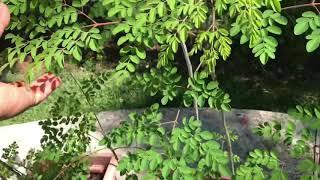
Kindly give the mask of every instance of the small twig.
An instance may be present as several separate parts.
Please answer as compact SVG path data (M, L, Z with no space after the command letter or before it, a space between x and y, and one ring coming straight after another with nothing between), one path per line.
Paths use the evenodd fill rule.
M319 151L320 149L318 148L318 154L317 152L318 156L318 164L320 164L320 155ZM320 142L318 143L317 141L316 146L316 147L319 147ZM317 139L319 142L320 138L318 138L319 133L317 133Z
M215 5L213 1L214 0L211 0L212 6L212 24L210 28L212 28L212 31L215 31L216 25L216 20L215 9Z
M181 46L183 50L184 57L187 65L189 77L192 78L193 78L193 73L192 66L188 53L187 47L185 43L183 42L181 42ZM197 120L199 120L199 112L198 108L197 99L194 98L194 106L196 113Z
M200 62L195 71L195 73L198 72L202 65L202 62Z
M198 72L202 65L202 62L200 62L195 71L194 72L194 73ZM187 87L188 89L190 86L190 84L188 84Z
M317 142L317 136L318 132L316 129L314 137L314 148L313 149L314 153L313 151L314 155L314 161L316 164L316 155L317 151L316 153L317 146L316 148Z
M69 72L70 74L73 79L74 80L81 91L83 95L84 95L87 102L90 107L94 107L93 106L89 100L89 99L84 92L79 83L70 71ZM94 115L102 132L102 134L105 138L105 132L100 121L95 112L93 112ZM115 151L110 147L109 148L110 150L114 156L117 161L119 161L119 159Z
M93 154L102 150L106 149L105 147L103 148L101 148L94 151L88 154L85 154L77 157L72 161L68 164L67 165L63 165L62 169L61 170L56 176L53 180L55 180L59 178L60 176L64 174L64 171L70 167L72 167L72 166L75 162L79 160L80 161L81 161L86 158Z
M118 147L113 149L113 150L124 149L129 149L130 148L137 149L146 150L144 148L137 146L133 146L127 147L129 146L125 146L121 147Z
M11 166L4 161L0 159L0 164L1 164L7 168L8 170L12 172L19 177L23 176L24 174L15 168Z
M98 140L98 141L100 140L96 137L90 134L88 135L90 136L96 140Z
M84 16L88 19L94 23L98 23L96 21L83 12L84 11L79 11L79 15L80 14Z
M232 174L235 175L235 169L233 159L233 155L231 141L229 131L227 125L226 119L225 118L224 111L221 111L221 119L223 120L223 124L225 131L227 139L227 143L229 152L228 155L229 153L229 157L231 164Z
M316 7L318 6L313 6L316 10L318 13L319 15L320 13L320 12L318 8Z
M175 129L177 122L178 124L178 120L180 113L180 109L178 109L178 113L177 111L176 117L174 121L172 131Z
M175 122L176 121L170 121L166 122L160 123L160 125L171 124Z
M119 159L119 158L114 149L110 147L111 148L109 148L112 153L117 161L118 163Z
M81 14L82 15L91 21L96 24L97 22L86 14L86 13L83 12L83 8L82 10L79 10L77 9L80 15ZM65 2L64 3L63 5L65 6L72 7L76 9L76 8L70 5Z
M294 9L298 8L307 7L315 7L320 5L320 3L315 3L313 0L311 3L305 4L295 5L282 8L282 10Z
M121 22L119 21L114 21L116 22L111 22L97 23L92 24L84 26L83 27L83 28L94 27L92 28L103 26L111 25L115 24L119 24Z
M74 76L72 73L72 72L69 71L70 76L71 76L80 90L84 96L86 100L86 101L90 107L93 107L90 101L89 100L89 99L86 95L81 87L81 86L78 81ZM103 135L105 136L104 132L105 134L105 132L103 128L102 129L102 125L99 120L95 112L93 112L94 116L95 116L96 120L97 121L99 126L101 130Z
M111 165L115 167L119 167L118 166L112 163L109 163L109 165Z

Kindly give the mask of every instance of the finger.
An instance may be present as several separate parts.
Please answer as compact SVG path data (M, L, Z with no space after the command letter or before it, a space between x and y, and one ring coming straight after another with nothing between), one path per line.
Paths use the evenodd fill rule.
M0 3L0 37L4 31L5 28L9 25L10 17L10 12L7 6L1 2Z
M33 92L35 96L36 101L36 105L37 104L41 102L47 98L57 87L61 85L61 79L57 77L53 76L49 74L50 75L43 76L43 78L38 79L35 84L37 85L32 85L30 88Z
M15 81L17 82L9 83L12 85L18 87L24 87L25 86L25 82L23 81Z
M47 73L43 75L38 78L37 80L30 84L32 85L29 86L39 86L45 82L49 80L50 80L50 82L57 76L55 76L51 73Z

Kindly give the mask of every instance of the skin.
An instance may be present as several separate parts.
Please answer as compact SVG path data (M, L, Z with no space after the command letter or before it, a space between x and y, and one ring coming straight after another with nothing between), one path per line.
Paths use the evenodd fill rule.
M9 84L0 82L0 120L10 118L19 114L23 112L29 108L39 104L47 98L56 88L60 86L61 82L61 79L50 73L48 73L43 75L34 82L29 85L25 84L22 80L14 83ZM9 25L10 17L10 12L8 8L5 4L1 3L1 0L0 1L0 36L2 35L5 29Z
M1 2L1 0L0 1L0 36L2 35L5 29L9 24L10 20L10 12L7 6Z

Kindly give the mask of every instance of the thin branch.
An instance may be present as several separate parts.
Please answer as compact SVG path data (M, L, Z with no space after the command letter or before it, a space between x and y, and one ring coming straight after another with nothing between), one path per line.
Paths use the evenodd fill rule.
M313 6L316 10L318 13L319 15L320 13L320 12L318 8L316 7L318 6Z
M229 131L227 125L226 119L224 113L224 111L221 111L221 119L223 120L223 124L225 131L227 139L227 142L229 153L228 152L230 161L231 162L232 174L235 175L235 169L233 159L233 155L231 142L230 137Z
M84 11L79 11L79 15L80 14L84 16L88 19L94 23L98 23L96 21L83 12Z
M282 10L294 9L298 8L307 7L313 7L320 6L320 3L315 3L313 0L311 3L296 5L290 6L282 8Z
M317 130L315 131L314 140L313 152L314 156L314 163L316 163L316 155L317 151L316 153L317 145L317 137L318 131Z
M100 140L96 137L90 134L88 135L93 138L94 138L94 139L99 141Z
M77 9L79 14L83 15L85 17L91 21L91 22L96 23L97 23L95 20L90 17L85 13L84 14L83 10L84 9L80 10ZM64 3L63 5L65 6L72 7L76 9L76 8L70 5L65 2Z
M62 169L61 170L56 176L53 180L57 180L58 178L64 174L65 170L69 168L70 166L71 168L73 164L74 165L75 162L80 161L81 161L86 158L95 153L105 149L105 147L103 148L101 148L94 151L88 154L85 154L77 157L72 161L68 164L67 165L63 165Z
M115 150L122 149L126 149L130 148L137 149L146 150L144 148L137 146L133 146L127 147L129 146L122 146L124 147L119 147L112 149Z
M24 176L24 174L15 168L11 166L4 161L0 159L0 164L1 164L7 168L8 170L12 172L19 177L21 177L23 174Z
M215 31L216 25L216 20L215 9L215 5L213 1L214 0L211 0L212 6L212 24L210 28L212 28L213 31Z
M113 21L109 22L99 23L94 23L89 25L83 26L83 28L94 27L92 28L103 26L111 25L115 24L119 24L121 22L119 21L111 22Z
M81 86L78 81L74 76L72 73L72 72L69 71L70 76L71 76L80 90L84 96L86 101L90 107L93 107L90 101L89 100L89 99L86 95L81 87ZM105 136L104 132L105 134L103 127L102 129L102 125L99 120L96 114L96 113L93 112L94 116L95 116L96 120L97 121L99 126L101 130L103 135Z
M176 121L170 121L166 122L160 123L160 125L171 124L175 122Z
M89 99L84 92L79 83L72 73L72 72L69 71L70 74L73 79L76 83L83 95L84 95L87 102L90 107L94 107L93 106L89 100ZM102 132L102 134L105 138L105 132L100 121L95 112L93 112L94 115ZM116 160L119 161L119 159L115 151L110 147L109 148L115 157Z
M118 166L112 163L107 164L110 165L111 165L115 167L119 167Z
M194 72L194 73L198 72L202 65L202 62L200 62L195 71ZM190 84L188 84L187 87L188 89L190 86Z
M202 62L201 61L195 71L195 73L199 71L200 67L202 66Z
M316 164L320 164L320 153L318 152L317 152L318 158L318 163ZM319 144L318 146L318 150L319 152ZM319 134L319 133L318 132L318 134ZM318 137L318 139L319 139L319 138ZM319 141L319 143L320 143L320 142Z
M193 77L193 73L192 66L188 53L187 47L185 43L183 42L181 42L181 46L183 50L184 57L187 65L189 77L191 78ZM199 120L199 113L197 101L194 97L194 106L196 113L197 120Z
M180 110L179 108L175 119L174 122L173 126L172 131L175 129L177 122L178 124L178 119L180 114Z

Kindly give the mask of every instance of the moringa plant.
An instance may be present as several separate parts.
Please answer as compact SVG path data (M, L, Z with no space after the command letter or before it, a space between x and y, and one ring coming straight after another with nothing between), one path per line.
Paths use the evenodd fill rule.
M320 115L319 106L315 105L304 105L306 106L297 105L296 108L289 110L289 114L295 118L298 123L290 121L286 122L265 122L259 125L255 130L257 134L275 143L283 145L288 150L291 157L295 158L299 161L296 168L301 175L300 179L319 179L319 163L320 157L318 149L319 149L319 141L318 143L319 136L318 134L320 126ZM300 124L303 127L299 127Z
M5 37L11 44L6 48L8 61L0 69L13 66L18 62L23 62L28 55L34 59L28 75L32 79L37 68L45 67L49 71L64 67L66 61L82 62L100 56L107 47L114 46L119 50L119 60L116 70L116 75L121 76L136 74L134 80L151 95L161 95L161 105L165 105L170 101L177 101L179 94L183 96L183 103L187 106L194 105L196 118L184 119L182 127L177 127L170 133L159 127L160 118L152 114L132 115L129 122L125 123L103 139L103 143L113 151L113 143L121 142L127 145L139 140L143 134L148 139L147 148L122 160L119 167L123 173L139 172L144 171L152 178L180 177L219 178L223 176L231 176L237 179L254 179L277 178L286 179L286 175L281 171L277 157L272 153L256 150L249 154L247 161L237 169L234 160L238 160L232 153L232 140L224 113L231 110L230 95L219 88L215 73L218 59L226 61L231 53L233 40L238 40L249 47L263 65L275 58L278 45L278 39L288 22L282 11L298 8L313 7L316 12L306 11L297 20L293 31L295 35L307 34L307 52L314 52L320 45L319 33L320 19L318 7L320 4L314 0L310 3L283 7L280 0L213 0L209 1L199 0L86 0L3 0L8 4L13 16ZM82 153L88 143L87 133L94 129L91 123L92 119L99 120L94 114L84 118L89 120L83 123L76 108L67 109L61 104L65 101L75 104L80 102L72 93L66 93L65 97L60 97L51 111L56 117L61 111L74 115L67 118L59 117L42 122L47 134L43 139L45 147L42 155L51 151L59 157L67 151L71 157ZM220 110L226 134L227 153L220 147L212 133L201 130L198 107L208 106L214 110ZM80 83L75 81L85 97L85 102L92 106L91 97L95 94L106 77L102 75L100 78L93 78ZM57 128L59 124L77 123L79 129L72 131L79 135L75 137ZM186 64L178 69L178 55L181 51ZM60 163L57 167L64 170L66 163ZM303 145L299 145L297 152L304 151ZM184 69L188 70L188 76L181 73ZM124 132L132 135L124 138ZM55 160L56 156L50 156L50 160ZM162 151L156 151L157 144ZM85 132L86 136L81 136L81 131ZM152 106L151 111L159 107ZM230 172L227 162L230 161ZM136 162L137 168L131 165ZM156 51L153 57L151 51ZM278 129L279 125L271 127ZM279 134L274 136L279 140ZM199 61L192 60L199 57ZM202 177L200 172L205 172ZM268 126L264 125L261 130ZM193 150L194 154L189 154Z

